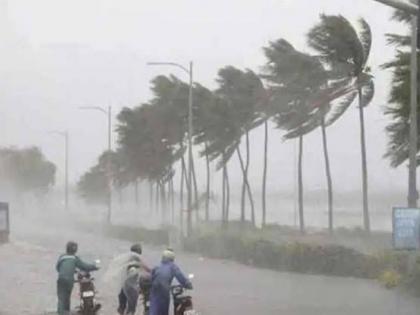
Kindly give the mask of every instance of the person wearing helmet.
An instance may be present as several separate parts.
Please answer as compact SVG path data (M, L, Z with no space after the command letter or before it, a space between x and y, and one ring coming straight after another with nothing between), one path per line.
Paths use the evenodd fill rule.
M150 315L169 315L170 293L171 284L174 278L176 278L180 285L187 289L192 289L192 284L175 263L175 252L169 248L163 252L162 257L161 264L153 269L152 274L152 285L150 301Z
M90 264L83 261L76 255L78 248L78 244L70 240L66 245L66 253L61 255L60 256L56 264L56 269L58 273L57 288L57 295L58 301L57 308L57 312L59 315L66 314L70 313L70 307L71 295L74 283L74 275L77 270L85 271L87 272L91 271L98 270L98 267L94 264Z
M117 310L119 314L123 315L124 314L130 315L135 314L137 306L138 298L140 294L140 280L141 276L150 275L151 269L141 260L142 248L141 244L133 244L130 249L130 256L127 266L126 264L125 276L122 283L122 287L118 296L119 305Z

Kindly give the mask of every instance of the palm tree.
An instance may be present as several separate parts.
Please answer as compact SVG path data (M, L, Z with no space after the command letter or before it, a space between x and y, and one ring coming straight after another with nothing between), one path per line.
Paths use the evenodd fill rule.
M229 178L227 169L227 165L237 148L241 134L234 124L235 116L232 106L220 97L213 95L211 102L207 103L208 109L205 124L199 124L200 128L196 129L197 134L195 138L196 144L205 144L204 149L200 152L201 156L206 156L210 162L217 160L216 166L216 170L222 170L222 221L223 227L226 227L227 221L229 217L230 193Z
M324 156L325 164L326 177L327 181L328 197L328 228L330 233L333 233L334 220L333 205L333 191L332 180L328 150L327 135L325 123L325 119L324 116L321 120L321 127L323 147Z
M174 174L173 165L177 161L183 156L184 151L182 147L178 145L178 141L179 127L174 124L172 116L168 113L171 108L167 108L155 105L144 104L133 109L124 108L118 116L118 124L117 128L119 149L125 160L126 173L132 174L138 178L147 179L156 184L156 210L158 210L160 204L162 214L166 216L166 192L164 188L166 183L170 182Z
M366 156L365 124L364 119L364 109L372 100L374 93L374 83L367 64L369 58L372 41L372 36L370 28L367 22L363 19L359 19L360 32L357 32L348 20L341 16L335 16L321 15L321 21L315 26L311 30L308 35L308 44L319 54L321 59L331 68L331 72L337 80L337 85L327 99L335 95L341 97L345 94L352 99L356 90L358 97L358 101L360 128L363 203L363 220L365 231L370 232L370 223L368 203L368 176ZM345 107L341 109L341 114L351 105L347 102Z
M291 44L281 39L272 43L264 49L265 54L268 60L266 65L263 69L263 73L262 77L266 80L269 87L270 104L267 108L267 115L273 117L278 127L286 131L285 139L299 138L298 189L298 193L300 230L303 233L305 229L303 195L303 136L320 126L322 119L325 114L325 108L320 106L313 106L313 100L319 91L326 85L327 79L327 73L317 58L297 51Z
M204 149L202 152L205 158L206 164L206 183L205 206L205 220L209 222L210 214L210 195L211 187L210 164L210 159L208 153L208 143L206 140L202 141L202 135L204 135L208 132L210 132L210 129L214 127L211 123L212 119L212 103L214 99L214 95L212 91L203 86L199 84L195 84L194 89L195 104L194 119L194 136L200 139L195 141L197 145L202 143L204 145Z
M32 193L38 196L42 196L55 184L56 166L45 158L44 153L37 147L29 147L20 149L14 148L0 148L0 183L4 189L6 188L11 190L16 194L17 202L21 201L21 194Z
M170 142L181 147L182 151L185 155L186 149L185 142L187 138L187 125L188 109L189 85L172 75L168 77L164 76L158 76L152 80L152 89L154 97L151 103L155 106L163 108L163 115L165 115L168 127L171 131L169 134L173 137L177 137L177 139L171 139ZM194 205L196 205L196 217L198 220L199 210L198 185L196 176L194 160L192 163L192 186L188 185L186 187L193 187ZM194 101L193 116L195 116L197 111L196 101ZM185 167L185 163L181 163L182 167ZM184 157L182 154L181 158L183 161Z
M385 110L385 114L391 118L392 122L385 128L388 136L388 145L385 157L389 159L392 167L397 167L404 163L408 158L409 150L409 129L410 107L410 52L411 38L409 35L387 34L388 44L397 47L396 55L393 60L383 65L384 69L392 70L393 77L391 90L389 96L389 103ZM403 11L395 11L392 18L409 26L411 21L411 15ZM420 121L420 114L417 120ZM420 52L417 56L420 57ZM420 102L418 106L420 109ZM420 151L420 144L418 148Z
M237 144L236 151L240 164L243 176L243 181L241 195L241 222L245 222L246 217L245 210L245 193L247 193L251 206L251 221L255 226L255 209L251 186L248 179L248 175L250 163L250 143L249 134L250 130L262 122L256 109L257 106L265 92L265 90L260 78L255 73L250 70L242 71L231 66L227 66L219 70L217 82L219 83L219 87L215 92L217 96L224 100L235 114L232 122L234 127L237 131L239 138L235 140ZM239 145L243 133L245 137L246 158L244 160Z

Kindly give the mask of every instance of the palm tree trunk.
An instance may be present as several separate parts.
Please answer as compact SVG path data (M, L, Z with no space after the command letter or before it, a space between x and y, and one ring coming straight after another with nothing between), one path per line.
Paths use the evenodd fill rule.
M180 211L179 218L181 234L183 235L184 227L184 216L183 218L184 210L184 193L185 173L185 160L183 155L181 158L181 176L180 187Z
M370 233L370 221L368 203L368 172L367 168L366 145L365 135L364 114L364 109L362 105L362 92L360 87L358 91L359 97L359 109L360 129L361 147L362 169L362 178L363 200L363 218L364 228L366 232Z
M263 173L262 194L262 227L265 227L266 223L266 192L267 172L267 166L268 146L268 123L267 119L264 123L264 130L265 134L264 143L264 156Z
M184 185L186 181L186 170L185 163L185 159L182 155L181 160L181 172L180 191L180 206L181 210L184 210Z
M226 170L226 165L223 166L222 177L222 217L221 215L222 228L225 228L226 226L225 221L226 213L225 215L226 209L226 174L225 176Z
M333 232L333 198L333 194L332 179L329 158L328 147L326 130L325 121L326 120L322 119L321 124L322 136L324 155L327 184L328 194L328 228L331 235Z
M210 192L210 162L209 157L207 151L207 142L205 142L205 146L206 170L206 174L207 178L206 185L206 192L205 211L205 220L208 221L210 220L209 210Z
M240 149L239 150L239 146L237 149L237 154L240 162L241 172L242 170L244 184L243 187L243 193L245 188L246 189L251 205L251 209L255 208L254 207L254 203L251 190L247 176L246 169ZM251 213L251 221L255 227L255 213L253 210ZM245 212L243 212L243 218L242 215L242 210L241 213L241 222L244 223L245 221ZM243 197L243 201L245 196L244 194L240 197Z
M241 215L240 219L242 223L244 223L246 219L245 210L245 202L246 182L246 170L244 164L244 163L241 152L239 146L236 149L239 161L240 161L240 165L243 177L242 187L241 194L241 198L240 211Z
M149 212L152 213L153 211L153 184L151 180L149 180Z
M135 193L135 203L137 207L139 203L139 191L138 193L139 188L138 179L135 179L135 183L134 181L135 187L134 185Z
M303 234L305 231L304 210L303 201L303 171L302 167L303 157L303 136L299 136L299 148L298 169L298 198L299 212L299 216L300 232Z
M175 223L175 196L174 185L173 176L170 180L169 185L170 194L171 206L171 224L174 225Z
M123 203L122 188L120 187L118 187L118 196L119 206L121 210L123 207Z
M155 201L156 213L159 213L160 209L160 202L159 204L160 198L160 188L158 180L156 183L155 196Z
M229 221L230 205L230 184L228 170L227 166L225 166L226 172L225 170L226 186L226 204L225 221L228 226Z
M167 203L166 188L165 183L161 183L159 184L160 188L160 195L161 213L161 220L162 224L164 224L166 223L167 215Z
M249 136L249 132L247 129L246 136L246 150L247 154L246 169L246 181L247 191L249 199L251 206L251 221L254 227L256 225L255 214L255 209L252 192L251 189L248 178L249 167L250 163L250 145Z
M196 206L196 210L195 208L196 214L196 219L198 220L199 207L198 194L198 188L195 169L194 159L192 159L191 162L191 166L192 176L194 188L194 200L195 200L193 204L197 205Z

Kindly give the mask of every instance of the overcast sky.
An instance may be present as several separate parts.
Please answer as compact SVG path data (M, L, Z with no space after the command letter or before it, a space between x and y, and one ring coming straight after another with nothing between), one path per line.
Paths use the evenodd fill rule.
M0 102L0 146L19 146L38 145L59 168L59 178L63 172L63 141L59 138L49 135L47 131L68 129L71 137L71 177L73 182L94 162L106 145L106 117L98 112L80 111L77 106L112 106L114 115L124 106L134 106L150 99L149 82L156 74L169 73L170 69L146 67L146 62L163 60L185 63L193 59L195 67L195 80L211 88L219 68L228 65L259 71L265 60L261 50L269 41L284 38L303 51L311 52L305 45L305 34L318 20L320 13L341 14L353 21L363 16L373 28L373 47L370 62L376 82L376 96L366 113L369 177L372 190L404 190L406 186L406 167L393 171L382 157L385 151L386 137L384 130L388 120L382 113L389 89L390 74L379 69L379 65L389 60L394 54L393 48L385 45L384 34L388 32L405 32L404 27L389 20L393 11L371 0L214 0L210 1L186 0L71 0L9 0L0 0L1 19ZM342 190L359 190L361 185L359 130L357 107L353 106L339 122L328 130L334 183ZM294 142L283 143L279 130L272 130L270 134L269 191L291 188L294 178ZM305 180L307 189L324 189L325 180L320 132L316 131L305 139ZM261 175L262 155L262 132L258 130L252 133L252 159L251 178L259 187ZM240 182L237 165L232 165L232 182ZM174 74L186 79L185 74L174 70Z

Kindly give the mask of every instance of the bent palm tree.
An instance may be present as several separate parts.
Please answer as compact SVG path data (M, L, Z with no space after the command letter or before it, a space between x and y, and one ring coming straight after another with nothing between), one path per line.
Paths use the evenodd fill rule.
M331 68L331 72L335 81L329 91L324 91L324 95L319 98L331 101L339 97L345 96L346 100L344 104L338 108L326 122L327 126L336 121L346 110L351 104L350 100L354 100L357 93L358 101L360 128L361 156L362 174L363 208L363 223L366 231L370 232L370 221L368 203L368 178L366 144L364 114L364 108L372 101L374 94L374 84L373 79L369 72L367 65L370 53L372 41L372 36L370 28L367 22L363 19L359 19L360 32L357 32L348 20L341 16L333 16L321 15L321 21L308 33L308 44L320 54L320 58Z
M255 226L255 210L253 197L250 184L248 179L248 175L250 163L250 150L249 133L251 129L256 127L262 122L256 109L257 105L264 94L265 90L260 78L255 73L250 70L243 71L231 66L223 67L219 72L217 81L220 85L215 92L217 96L224 100L234 113L234 120L232 121L234 128L238 130L238 137L236 150L240 164L243 176L243 180L241 198L241 222L246 221L245 204L245 194L247 192L251 207L251 221ZM242 136L243 134L245 138L246 157L245 160L242 156L239 145Z
M269 47L265 48L265 53L268 61L265 67L263 76L267 81L270 88L270 99L268 109L268 116L273 116L278 127L286 131L285 139L299 138L298 189L299 213L300 229L303 234L305 229L303 197L303 136L308 133L319 127L326 111L324 106L313 106L313 101L316 94L326 85L327 79L327 73L317 58L297 51L291 44L281 38L280 40L270 43Z

